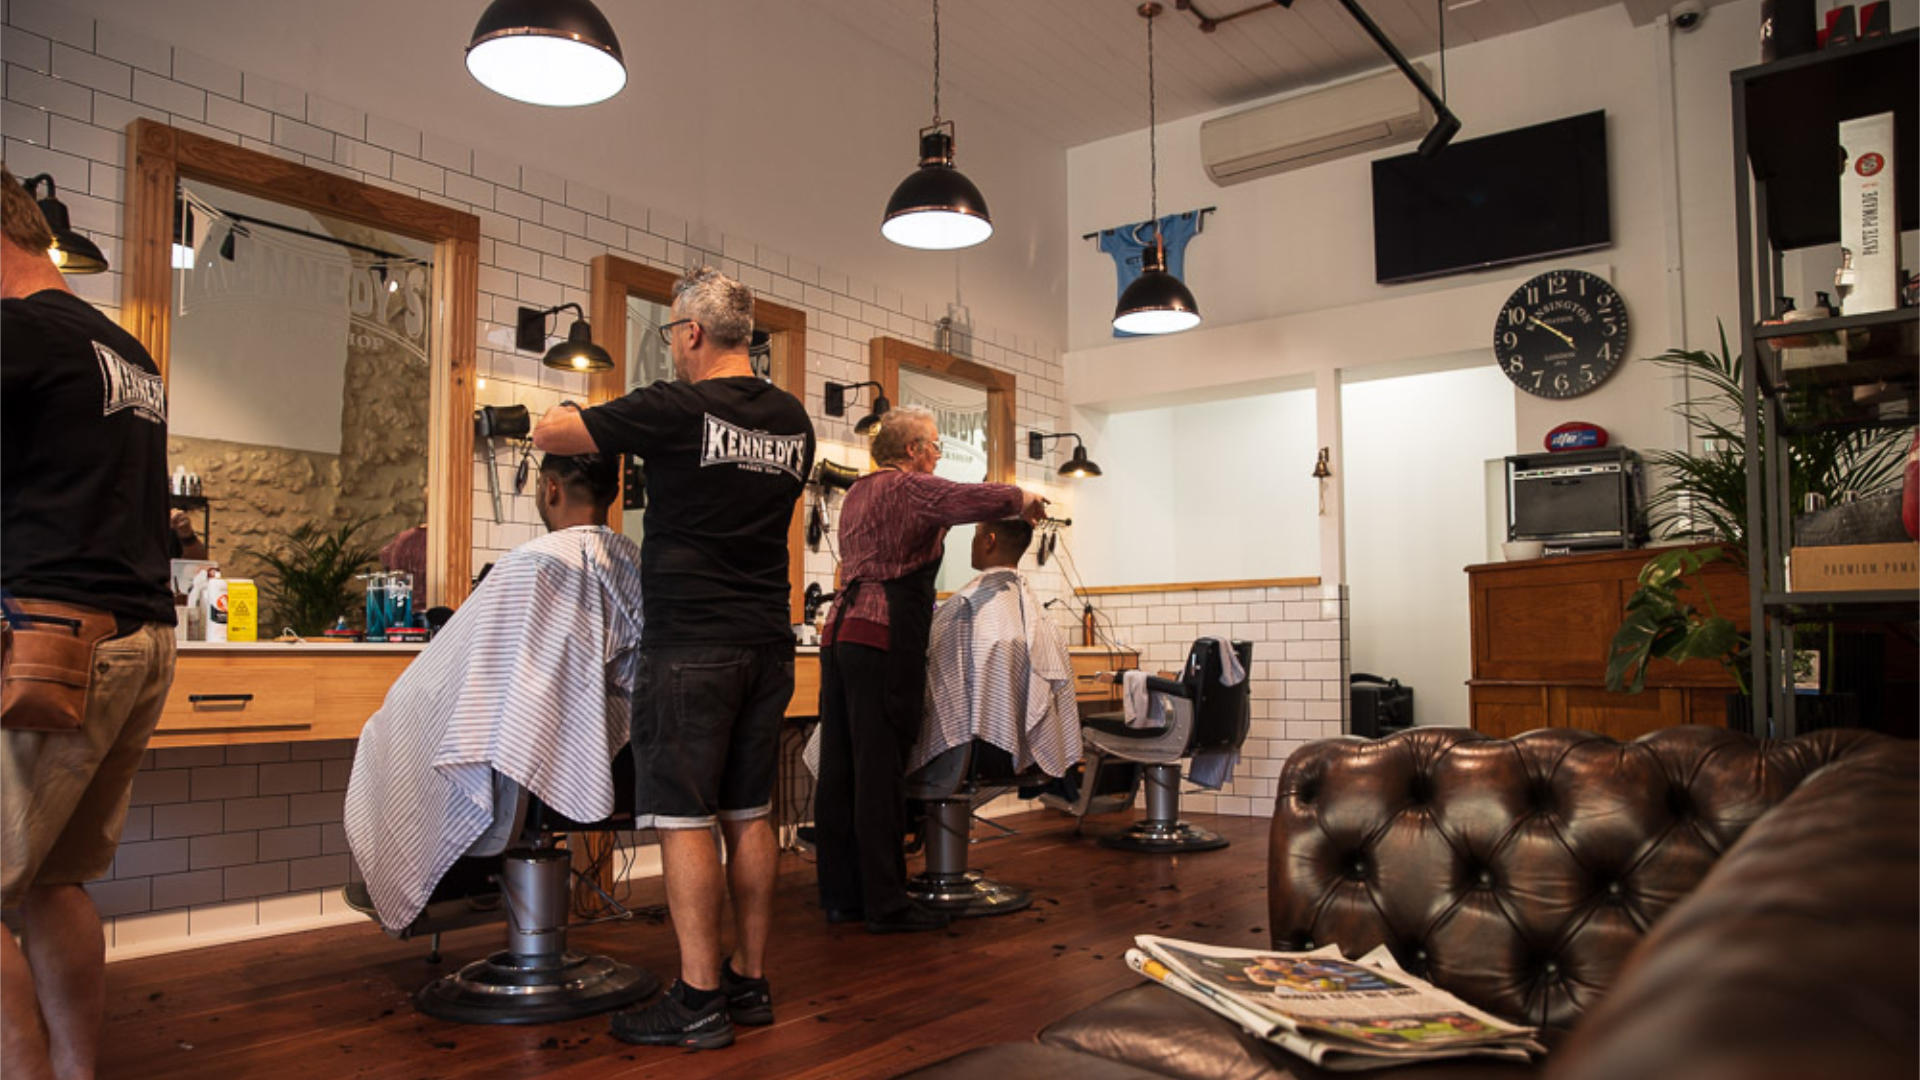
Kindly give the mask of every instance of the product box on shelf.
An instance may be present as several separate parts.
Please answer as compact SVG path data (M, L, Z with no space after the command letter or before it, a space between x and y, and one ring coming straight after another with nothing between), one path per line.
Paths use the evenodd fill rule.
M1851 273L1851 288L1840 289L1842 315L1856 315L1894 309L1898 303L1898 210L1895 180L1895 117L1892 111L1840 122L1838 135L1846 157L1840 185L1841 211L1842 276Z
M1844 591L1920 588L1920 544L1904 543L1843 545L1792 548L1790 566L1791 589L1795 592Z

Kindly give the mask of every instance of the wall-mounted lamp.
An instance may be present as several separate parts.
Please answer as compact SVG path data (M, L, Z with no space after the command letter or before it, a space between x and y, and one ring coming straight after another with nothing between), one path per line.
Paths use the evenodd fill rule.
M614 366L613 359L606 350L593 342L590 327L584 312L577 303L570 302L546 309L519 307L516 331L516 348L527 352L539 352L546 346L546 318L571 307L577 316L569 330L566 341L545 351L542 361L543 365L558 370L586 373L611 370Z
M596 103L616 95L628 81L621 50L610 23L590 0L494 0L481 15L466 51L466 65L473 76L490 90L518 101L547 106L578 106Z
M824 405L826 414L835 418L846 415L847 393L870 387L874 389L876 394L869 413L855 424L854 430L857 435L870 436L878 429L883 415L891 408L891 404L884 394L880 382L869 381L851 384L829 382L825 384Z
M1031 430L1028 436L1028 455L1031 460L1040 460L1044 453L1044 443L1050 439L1075 438L1076 446L1068 461L1060 466L1056 473L1063 477L1076 478L1097 477L1103 474L1101 468L1088 458L1083 440L1077 433L1046 433Z
M27 179L22 186L34 197L53 235L53 239L47 253L61 273L71 275L101 273L109 268L107 259L95 243L72 230L68 210L57 198L57 188L52 176L44 173ZM35 190L43 184L47 193L42 198Z

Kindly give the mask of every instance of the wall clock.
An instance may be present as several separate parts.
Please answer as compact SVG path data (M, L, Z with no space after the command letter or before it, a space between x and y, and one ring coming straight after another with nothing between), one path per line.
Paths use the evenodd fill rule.
M1493 343L1497 364L1516 386L1539 397L1558 399L1576 397L1597 388L1612 373L1624 357L1628 339L1628 316L1622 299L1610 283L1591 273L1574 270L1553 270L1539 274L1519 287L1506 301L1497 317Z

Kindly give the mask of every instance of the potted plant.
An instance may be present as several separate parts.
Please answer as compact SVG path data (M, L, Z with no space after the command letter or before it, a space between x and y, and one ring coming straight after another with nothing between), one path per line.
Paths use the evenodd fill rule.
M363 521L346 522L330 532L313 523L303 523L286 532L269 548L247 548L244 553L267 565L260 582L264 603L274 614L274 620L302 635L319 635L341 615L350 613L354 605L350 585L358 574L378 559L377 549L355 545L355 536L367 523Z
M1645 458L1663 478L1647 505L1651 531L1666 538L1725 542L1705 548L1673 548L1657 554L1643 567L1609 651L1606 681L1609 690L1637 693L1644 689L1647 664L1654 659L1711 659L1730 671L1740 692L1728 697L1728 726L1751 730L1750 637L1714 609L1709 596L1704 611L1683 598L1688 576L1723 558L1744 568L1748 520L1746 440L1743 429L1743 358L1732 355L1722 326L1718 351L1672 349L1648 360L1682 374L1707 392L1674 406L1700 450L1651 451ZM1832 505L1888 490L1900 480L1902 432L1884 430L1808 429L1789 432L1781 442L1788 457L1791 506L1804 506L1809 493ZM1802 730L1850 721L1854 699L1848 694L1823 694L1802 700ZM1755 421L1769 423L1764 409ZM1828 660L1833 649L1828 632Z
M1702 448L1648 452L1646 459L1663 479L1647 503L1650 530L1657 536L1725 541L1732 545L1730 557L1744 566L1746 525L1748 521L1746 444L1743 428L1743 358L1731 355L1722 326L1718 351L1671 349L1647 361L1677 372L1707 392L1671 407L1685 421L1691 440ZM1892 490L1901 480L1903 433L1897 430L1793 430L1782 440L1789 460L1790 506L1803 507L1811 493L1828 506ZM1764 409L1756 422L1768 424Z
M1679 662L1697 658L1717 661L1731 673L1743 696L1748 694L1747 639L1731 620L1719 615L1708 595L1705 611L1680 596L1688 586L1685 576L1726 555L1724 548L1714 546L1702 548L1671 548L1650 559L1640 572L1636 591L1628 598L1622 623L1610 646L1606 676L1607 689L1618 692L1638 693L1644 690L1647 665L1655 658Z

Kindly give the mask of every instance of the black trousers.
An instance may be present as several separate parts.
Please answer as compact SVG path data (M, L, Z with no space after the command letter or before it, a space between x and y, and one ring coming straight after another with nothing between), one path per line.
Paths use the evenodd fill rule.
M823 909L862 910L871 918L891 914L906 906L904 769L907 757L920 731L926 670L924 651L913 649L882 650L863 645L838 643L822 649L820 770L815 795L819 889Z

